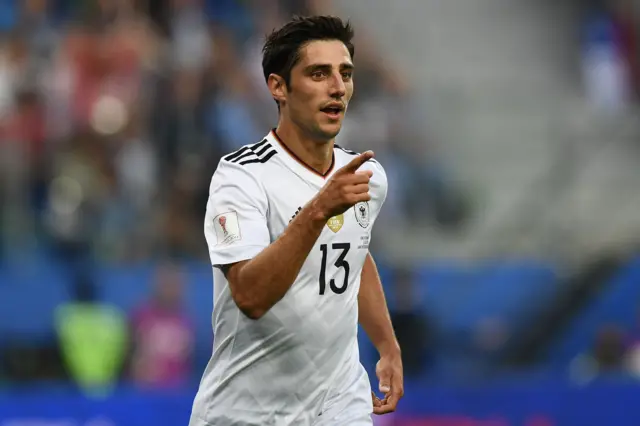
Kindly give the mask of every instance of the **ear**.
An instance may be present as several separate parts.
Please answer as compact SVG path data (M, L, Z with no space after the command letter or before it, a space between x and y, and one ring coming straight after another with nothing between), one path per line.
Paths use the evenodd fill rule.
M286 84L283 78L276 74L270 74L268 78L267 84L273 98L275 100L281 103L286 100Z

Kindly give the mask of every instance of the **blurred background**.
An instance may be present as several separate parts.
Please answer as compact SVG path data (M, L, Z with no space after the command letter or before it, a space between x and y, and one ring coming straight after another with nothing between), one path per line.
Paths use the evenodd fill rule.
M481 426L640 425L640 409L634 403L640 390L640 165L640 0L395 0L1 0L0 5L0 426L91 426L186 425L198 381L211 352L212 277L202 226L209 181L222 154L261 139L278 119L261 74L261 46L265 34L295 14L333 13L352 20L356 29L356 90L339 143L356 151L373 149L388 172L390 190L385 208L375 227L372 251L379 265L405 364L406 395L395 415L376 419L386 425ZM362 332L362 361L373 379L377 355Z

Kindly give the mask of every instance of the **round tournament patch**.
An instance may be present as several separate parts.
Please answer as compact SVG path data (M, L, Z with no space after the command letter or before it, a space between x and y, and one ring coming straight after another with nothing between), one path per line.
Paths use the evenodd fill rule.
M370 223L370 211L368 202L358 202L354 207L355 216L358 223L362 228L367 228Z

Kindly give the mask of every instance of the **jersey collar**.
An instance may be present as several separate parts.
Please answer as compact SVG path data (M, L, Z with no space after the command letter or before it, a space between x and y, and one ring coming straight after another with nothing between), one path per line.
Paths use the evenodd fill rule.
M312 181L322 187L335 170L336 160L335 151L333 154L331 166L324 175L318 172L308 165L289 149L279 137L273 128L266 137L272 145L283 155L279 156L292 170L302 177Z

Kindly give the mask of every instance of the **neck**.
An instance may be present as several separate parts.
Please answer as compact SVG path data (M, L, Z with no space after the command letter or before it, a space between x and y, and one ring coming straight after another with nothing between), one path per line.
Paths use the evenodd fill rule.
M283 144L300 160L304 162L307 167L311 168L322 175L326 174L332 165L333 161L333 157L334 139L327 140L315 139L306 134L297 126L290 121L280 120L276 130L277 135Z

